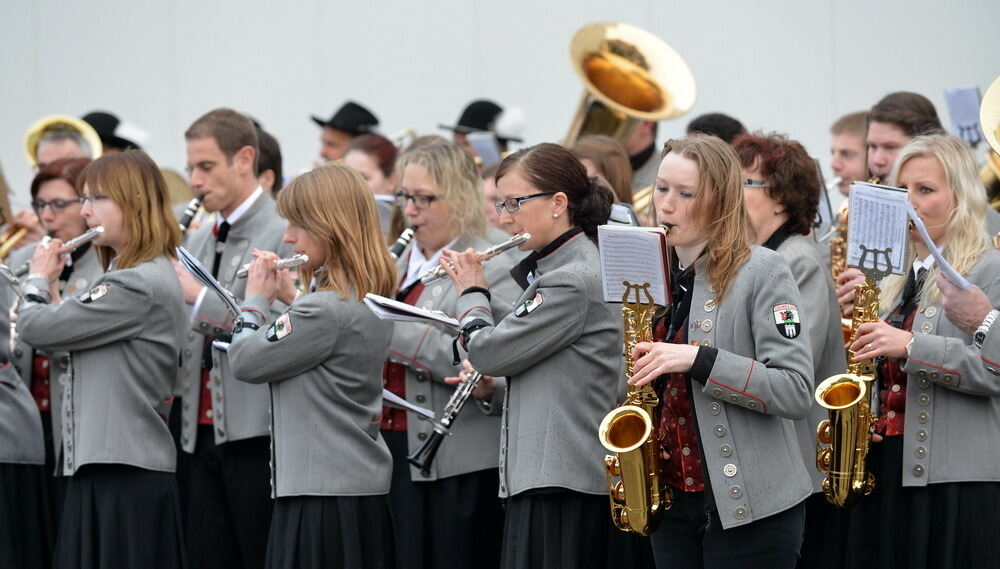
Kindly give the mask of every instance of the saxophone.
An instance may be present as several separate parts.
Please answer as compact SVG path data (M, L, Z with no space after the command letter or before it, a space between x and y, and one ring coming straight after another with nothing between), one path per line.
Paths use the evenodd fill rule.
M612 521L618 529L648 536L655 528L663 512L672 505L673 496L671 490L662 483L660 473L660 453L655 420L659 398L651 383L639 387L628 385L625 403L607 414L600 424L598 435L603 446L612 453L605 457ZM649 290L650 284L634 285L626 281L622 312L623 318L625 368L626 377L632 377L635 364L632 353L636 343L652 341L652 317L656 308Z
M817 428L817 470L827 475L823 482L823 492L828 502L840 507L846 507L873 490L875 482L866 465L870 439L870 431L876 419L871 411L871 387L875 377L875 363L871 360L853 361L855 352L849 348L856 338L857 329L863 323L879 321L879 290L876 281L892 272L889 251L870 249L861 244L862 254L859 264L863 267L870 252L875 260L873 269L862 268L866 281L855 286L855 298L851 326L851 336L848 345L848 366L846 372L826 379L815 390L815 399L820 406L828 410L829 418L820 422ZM878 270L878 254L884 255L887 268L883 271Z

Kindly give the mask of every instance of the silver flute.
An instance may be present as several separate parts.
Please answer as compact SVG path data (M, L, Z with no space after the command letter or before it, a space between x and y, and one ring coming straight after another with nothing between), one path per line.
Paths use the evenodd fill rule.
M389 253L393 260L396 260L413 238L416 230L417 226L413 226L404 230L389 249Z
M275 270L293 268L303 264L309 261L308 255L302 254L297 254L289 258L279 259L274 262L274 266ZM247 263L236 274L236 278L246 278L248 275L250 267L252 263Z
M103 226L97 226L70 240L63 244L62 248L65 249L65 254L71 253L83 245L92 241L102 234L104 230ZM26 262L18 268L14 275L19 278L23 277L29 272L30 266L30 262ZM47 236L41 240L38 245L47 245L51 239Z
M527 233L518 234L505 241L475 254L477 260L482 263L512 248L516 247L530 239L531 235ZM438 265L430 270L420 278L424 285L428 285L440 279L447 277L447 273L443 266Z

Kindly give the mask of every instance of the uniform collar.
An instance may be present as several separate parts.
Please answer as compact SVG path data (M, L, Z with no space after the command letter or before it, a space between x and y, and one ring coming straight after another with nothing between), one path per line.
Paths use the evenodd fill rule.
M541 249L531 253L511 269L510 274L522 289L526 289L532 280L538 267L539 262L558 250L565 244L583 232L583 229L579 227L574 227L569 230L558 237Z
M247 213L260 197L263 193L262 187L258 186L254 192L249 196L228 216L224 219L233 227L239 219ZM223 220L220 216L216 221L216 230L220 226Z

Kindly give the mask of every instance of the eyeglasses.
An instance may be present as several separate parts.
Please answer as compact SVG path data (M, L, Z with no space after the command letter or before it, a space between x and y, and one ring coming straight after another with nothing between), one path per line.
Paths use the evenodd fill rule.
M504 209L509 213L514 213L519 211L522 202L530 199L552 195L557 192L548 191L550 192L542 192L524 196L508 198L501 202L495 202L494 204L498 215L502 215Z
M53 213L58 214L63 212L69 205L81 203L81 199L70 200L62 199L57 199L46 202L41 200L34 200L30 203L32 208L39 216L46 207L50 207Z
M394 193L396 204L400 209L405 208L407 201L412 201L417 209L421 210L430 207L433 202L441 199L441 196L433 195L416 195L410 194L400 191Z
M108 196L100 195L93 195L89 196L84 196L80 201L82 205L93 204L99 201L109 199Z
M753 187L766 188L771 187L769 183L763 180L760 180L748 178L744 180L743 185L746 187Z

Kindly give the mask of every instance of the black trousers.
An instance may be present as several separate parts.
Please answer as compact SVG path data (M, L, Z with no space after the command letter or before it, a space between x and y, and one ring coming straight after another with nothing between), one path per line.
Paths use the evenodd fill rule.
M397 566L401 569L444 569L473 567L484 569L497 568L499 563L503 516L498 496L498 469L489 469L429 482L413 482L410 477L406 433L397 431L381 431L393 457L393 473L389 501L395 533Z
M608 496L587 494L556 488L545 488L513 495L507 502L502 551L501 566L505 569L605 569L608 563L609 517Z
M60 474L56 474L57 467L56 462L52 426L50 411L40 412L45 446L45 463L44 468L45 480L52 523L54 528L58 528L63 507L67 481L67 477L61 475L61 463L59 469Z
M41 465L16 464L0 463L0 569L14 569L34 567L47 568L51 559L53 544L53 528L50 522L45 484L50 475L45 474Z
M270 498L269 439L265 436L215 445L212 425L199 426L195 452L187 458L187 522L185 534L189 555L189 566L193 569L247 569L263 567L274 501Z
M658 530L650 535L657 569L753 569L793 569L798 559L803 537L804 517L804 504L799 504L782 512L740 527L723 530L718 514L709 510L702 492L689 493L677 491L672 509L666 511Z

